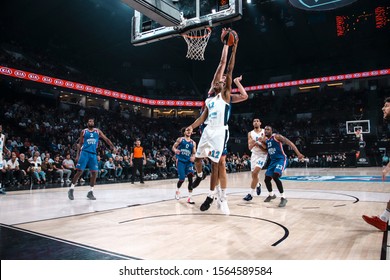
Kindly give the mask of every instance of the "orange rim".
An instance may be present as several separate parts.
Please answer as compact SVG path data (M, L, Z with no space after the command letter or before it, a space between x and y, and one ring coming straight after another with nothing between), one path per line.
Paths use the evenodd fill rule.
M206 32L203 36L194 36L186 34L184 34L181 36L191 39L199 39L208 37L211 33L211 28L209 27L207 27L205 28ZM189 32L193 31L191 30L192 31L187 31Z

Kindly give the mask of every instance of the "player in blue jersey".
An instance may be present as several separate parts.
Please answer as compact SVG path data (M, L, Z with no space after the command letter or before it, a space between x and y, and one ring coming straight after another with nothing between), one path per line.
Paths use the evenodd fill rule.
M300 153L295 144L285 137L279 134L273 133L273 130L271 126L266 126L264 130L265 138L263 142L266 146L270 160L270 162L265 174L265 178L264 182L269 193L269 196L263 202L269 202L277 197L273 192L271 181L273 179L278 189L281 196L279 207L285 207L287 203L284 192L283 185L280 179L285 168L287 163L287 157L283 149L283 144L289 145L297 155L299 160L304 160L304 155Z
M113 144L105 135L100 129L94 127L94 118L88 118L87 128L83 129L80 135L79 142L77 146L76 167L77 171L72 180L72 182L68 191L68 197L70 200L74 200L74 188L76 183L82 174L86 167L88 168L91 174L90 179L90 190L87 195L88 198L92 200L96 200L93 194L93 191L96 180L98 170L97 151L98 146L99 138L101 138L109 145L112 150L116 150Z
M184 182L186 175L188 179L188 191L189 193L187 201L190 205L195 203L192 199L192 186L194 172L193 163L195 159L196 145L195 141L192 140L191 137L193 131L192 128L182 128L181 131L183 137L179 137L174 144L171 150L176 154L177 162L177 167L179 180L177 183L177 187L175 197L177 200L180 199L180 188Z

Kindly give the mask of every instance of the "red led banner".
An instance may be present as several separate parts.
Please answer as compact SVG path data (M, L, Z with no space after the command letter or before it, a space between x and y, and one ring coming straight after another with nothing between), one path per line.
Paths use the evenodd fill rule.
M0 66L0 74L17 78L48 84L55 86L86 92L97 95L99 95L142 104L154 106L181 107L201 107L205 103L202 101L178 100L158 100L141 97L100 88L66 80L55 78L21 70ZM361 72L328 76L291 81L279 82L254 86L245 87L245 91L259 91L297 86L331 82L336 82L353 79L366 78L380 76L390 75L390 67L389 69L385 69ZM233 89L232 92L238 92L238 89Z
M275 83L259 85L255 86L245 87L245 91L254 91L283 88L295 86L298 86L314 84L332 82L336 82L353 79L366 78L380 76L390 75L390 68L386 69L369 71L353 73L328 76L313 78L304 79L292 81L279 82ZM233 89L232 92L238 92L238 89Z

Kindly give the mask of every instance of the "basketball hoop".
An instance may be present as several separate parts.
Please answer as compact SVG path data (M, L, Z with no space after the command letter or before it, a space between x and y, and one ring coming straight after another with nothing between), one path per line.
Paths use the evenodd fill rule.
M181 35L185 40L187 44L188 48L187 54L186 57L190 59L197 60L204 60L204 53L209 39L211 34L211 29L210 27L206 27L206 28L194 30L190 30Z

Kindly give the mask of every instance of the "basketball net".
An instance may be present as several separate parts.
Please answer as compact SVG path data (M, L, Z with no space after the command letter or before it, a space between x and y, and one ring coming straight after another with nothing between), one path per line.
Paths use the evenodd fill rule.
M182 35L182 36L185 40L187 44L188 48L186 57L190 59L197 60L204 60L204 53L211 34L211 28L207 27L206 28L195 30L190 30L183 34Z

